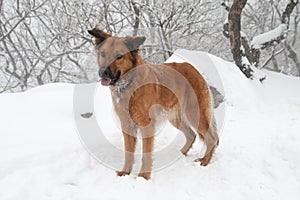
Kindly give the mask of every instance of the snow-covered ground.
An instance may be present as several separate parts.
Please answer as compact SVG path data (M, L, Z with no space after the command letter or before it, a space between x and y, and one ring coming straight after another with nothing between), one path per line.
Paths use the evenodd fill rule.
M146 181L133 175L118 178L113 170L102 165L91 157L82 145L76 131L73 115L73 93L74 85L68 84L51 84L36 88L24 93L8 94L1 94L0 99L0 200L15 199L35 199L39 200L44 199L62 200L73 199L83 200L104 199L249 199L281 199L300 200L300 79L266 71L267 79L263 82L247 80L233 64L210 55L222 79L225 92L226 117L220 138L220 144L210 165L202 168L198 163L193 163L193 159L199 156L201 143L197 142L187 157L183 157L169 167L153 173L151 181ZM95 98L96 104L109 104L110 98L106 89L98 88ZM122 137L117 128L110 139L116 146L122 147ZM157 149L164 145L163 140L156 143ZM106 114L105 118L113 118L111 114ZM97 113L101 121L101 114ZM197 59L202 60L200 55Z

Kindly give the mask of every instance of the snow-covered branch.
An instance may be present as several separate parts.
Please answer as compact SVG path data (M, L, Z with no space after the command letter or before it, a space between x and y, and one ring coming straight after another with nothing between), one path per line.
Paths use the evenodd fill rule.
M254 37L251 42L251 47L257 49L262 49L267 48L267 47L276 45L286 38L288 33L288 28L287 24L280 24L279 26L272 30L261 34Z

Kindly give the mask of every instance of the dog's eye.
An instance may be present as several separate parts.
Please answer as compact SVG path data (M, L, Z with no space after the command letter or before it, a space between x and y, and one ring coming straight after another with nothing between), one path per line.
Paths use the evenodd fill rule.
M121 59L123 56L124 55L118 54L117 54L115 58L117 59Z
M103 57L105 57L105 52L103 51L99 54Z

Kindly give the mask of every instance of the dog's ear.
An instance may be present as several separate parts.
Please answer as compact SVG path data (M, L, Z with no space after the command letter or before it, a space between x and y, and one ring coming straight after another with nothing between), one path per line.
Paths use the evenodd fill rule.
M142 43L144 43L144 42L146 39L146 37L131 36L132 37L128 36L126 37L125 38L125 44L130 51L132 51L137 50Z
M91 30L88 30L88 33L95 37L95 45L98 46L100 44L106 39L110 37L111 37L113 36L97 28L95 28Z

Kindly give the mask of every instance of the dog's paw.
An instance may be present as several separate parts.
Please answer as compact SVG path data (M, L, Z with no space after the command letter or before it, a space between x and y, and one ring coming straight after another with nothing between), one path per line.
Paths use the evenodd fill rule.
M151 172L141 172L137 175L140 177L142 177L146 179L147 180L149 180L151 177Z
M201 162L199 163L203 166L207 166L209 162L209 160L204 157L205 158L198 158L193 161L196 162Z
M181 150L180 150L183 155L186 156L187 156L188 150L186 150L182 148Z
M130 172L122 171L116 171L118 177L119 176L125 176L130 174Z

